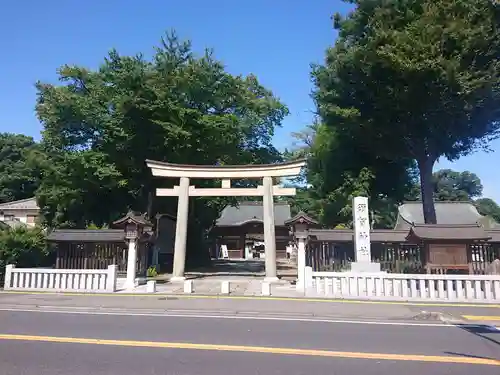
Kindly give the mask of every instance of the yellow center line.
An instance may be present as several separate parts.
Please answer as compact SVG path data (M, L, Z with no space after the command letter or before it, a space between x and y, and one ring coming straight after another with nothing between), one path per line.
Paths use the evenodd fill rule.
M215 351L238 352L261 353L306 356L359 359L406 361L431 362L437 363L466 364L485 365L500 366L500 360L483 358L448 356L414 355L415 354L399 354L356 352L349 352L309 349L303 349L272 347L203 344L187 343L146 341L116 340L84 338L41 336L6 334L0 334L0 340L10 340L44 342L61 343L84 344L116 346L179 349L204 350Z
M484 316L466 315L462 315L462 317L468 320L481 321L500 321L500 316Z

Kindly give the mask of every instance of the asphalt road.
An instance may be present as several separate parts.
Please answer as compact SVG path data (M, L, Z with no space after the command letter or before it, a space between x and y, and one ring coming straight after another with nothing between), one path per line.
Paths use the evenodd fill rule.
M188 317L104 315L40 312L0 311L0 374L16 375L99 374L141 375L154 374L196 375L307 374L420 375L424 374L485 375L500 374L500 331L495 331L449 326L416 326L318 322Z
M125 311L160 312L168 311L173 312L179 311L212 314L248 313L256 315L265 314L274 314L280 316L295 316L352 319L372 319L379 320L404 319L411 320L423 311L444 313L460 319L462 315L474 316L496 316L500 323L500 305L476 305L413 303L384 303L367 301L363 302L355 301L334 301L324 300L320 302L310 302L306 300L253 298L226 298L191 296L169 296L156 294L144 295L123 296L119 294L110 295L87 295L32 293L0 293L0 309L66 308L79 309L121 309Z

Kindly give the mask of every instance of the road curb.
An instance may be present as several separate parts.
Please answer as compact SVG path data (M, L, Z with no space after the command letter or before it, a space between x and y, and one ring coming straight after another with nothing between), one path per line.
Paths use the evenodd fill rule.
M452 303L438 302L434 303L422 302L400 301L379 301L365 300L343 299L312 298L302 297L259 296L212 295L180 294L154 293L124 293L120 292L114 293L90 293L68 292L44 292L22 291L0 291L0 295L41 295L64 296L87 297L140 297L182 299L215 299L238 300L284 301L303 302L333 303L346 304L390 305L401 306L442 307L486 308L500 309L500 304L483 304L461 303Z
M420 321L438 321L451 324L461 324L465 322L462 316L456 316L452 314L448 313L428 311L422 311L413 317L413 320Z

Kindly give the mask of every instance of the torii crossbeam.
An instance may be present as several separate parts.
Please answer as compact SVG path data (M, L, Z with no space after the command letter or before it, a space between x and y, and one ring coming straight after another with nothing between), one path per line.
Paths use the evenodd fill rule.
M151 169L153 176L172 178L180 178L179 184L170 189L158 188L156 192L156 196L178 196L178 203L174 253L173 276L172 281L184 280L189 200L189 196L263 196L263 206L265 255L266 281L277 281L275 228L274 223L274 196L292 196L296 194L295 188L284 188L273 184L272 177L286 177L299 175L302 167L306 164L306 160L301 160L276 164L229 166L209 166L174 164L150 160L146 160L147 166ZM190 185L190 178L199 179L222 179L221 188L198 188ZM231 188L231 179L262 179L263 183L255 188Z

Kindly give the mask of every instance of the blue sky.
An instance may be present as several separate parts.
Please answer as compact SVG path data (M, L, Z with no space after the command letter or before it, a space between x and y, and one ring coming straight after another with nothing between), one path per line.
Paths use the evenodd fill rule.
M289 106L291 114L276 133L275 144L279 149L291 144L290 133L304 128L311 120L314 107L309 95L312 87L309 76L311 62L322 62L325 49L335 41L330 15L337 11L344 13L350 8L339 0L272 0L234 1L222 0L206 1L150 0L134 1L104 0L71 1L49 0L41 1L29 0L4 3L0 15L0 38L3 57L0 61L0 131L23 133L39 138L41 127L34 113L35 95L34 84L37 80L56 82L56 68L65 63L96 67L111 48L116 48L123 54L150 53L166 30L175 29L180 37L192 40L195 49L201 51L206 47L214 48L216 57L225 63L229 71L236 74L256 74L261 82L278 96ZM486 154L481 152L461 159L453 165L443 160L436 168L452 168L456 170L469 170L478 174L484 184L484 194L500 202L500 175L490 166L499 162L498 152ZM500 141L492 143L492 148L500 151Z

